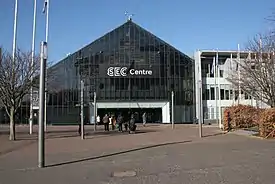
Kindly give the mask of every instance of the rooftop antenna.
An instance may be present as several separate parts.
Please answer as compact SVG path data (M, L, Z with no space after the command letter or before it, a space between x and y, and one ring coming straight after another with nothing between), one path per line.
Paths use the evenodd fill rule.
M126 10L125 15L126 17L127 15L127 20L130 21L132 21L132 16L133 18L134 14L129 14Z

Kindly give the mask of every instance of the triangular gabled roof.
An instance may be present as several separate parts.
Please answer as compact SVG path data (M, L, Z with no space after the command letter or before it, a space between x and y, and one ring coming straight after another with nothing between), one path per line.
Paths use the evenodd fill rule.
M191 59L191 58L176 48L168 43L157 36L155 35L151 32L135 23L131 20L127 22L124 24L128 23L128 22L134 26L135 26L140 29L144 31L149 33L151 36L156 38L164 44L165 44L170 47L176 50L181 54L184 56L185 56L190 59Z
M79 49L75 52L74 53L69 55L65 58L63 59L74 56L76 58L82 56L82 51L91 49L94 52L100 52L95 50L97 49L93 46L93 45L106 37L111 34L113 34L120 31L117 31L128 27L132 27L133 29L140 30L140 31L145 33L151 37L152 38L158 40L158 42L161 42L161 45L165 45L170 48L175 50L183 57L187 60L194 60L188 56L177 49L171 45L161 39L149 31L142 27L137 24L131 20L128 20L128 21L121 25L108 32L102 36L90 43L83 47ZM121 37L125 37L126 32L124 35L118 35ZM60 62L56 63L57 64Z

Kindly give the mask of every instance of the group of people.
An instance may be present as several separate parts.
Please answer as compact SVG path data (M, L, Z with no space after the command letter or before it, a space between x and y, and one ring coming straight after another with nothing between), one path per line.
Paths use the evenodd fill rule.
M105 114L105 115L102 119L102 121L104 125L104 129L105 131L109 131L109 127L111 126L113 131L114 130L116 129L116 126L121 133L123 130L123 124L124 126L125 131L129 131L129 133L137 131L136 130L136 119L134 114L131 114L130 118L125 118L121 113L116 117L115 115L111 115ZM146 122L146 113L144 113L142 117L143 121L143 126L145 126ZM97 119L97 123L100 124L101 120L100 116L98 114Z

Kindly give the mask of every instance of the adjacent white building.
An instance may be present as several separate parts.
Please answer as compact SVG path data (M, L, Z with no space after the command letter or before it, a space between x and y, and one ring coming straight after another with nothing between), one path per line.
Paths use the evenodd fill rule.
M236 61L240 60L241 61L250 57L250 53L246 51L227 51L205 50L200 50L195 52L194 58L195 60L195 78L196 100L196 117L199 121L203 120L205 124L206 123L218 123L220 128L222 128L223 111L226 107L231 106L237 104L243 104L255 106L262 108L268 106L260 101L254 99L250 95L235 87L227 80L229 72L239 72Z

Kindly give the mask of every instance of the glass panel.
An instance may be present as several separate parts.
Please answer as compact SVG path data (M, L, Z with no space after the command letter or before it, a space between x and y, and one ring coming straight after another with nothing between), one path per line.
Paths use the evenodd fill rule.
M171 97L170 92L174 90L176 105L184 105L188 106L193 104L193 80L192 60L188 57L155 36L130 21L106 34L102 37L96 40L84 48L80 49L49 69L49 71L54 71L54 75L49 75L48 84L48 89L49 93L48 100L48 121L53 122L64 122L70 119L70 121L77 122L79 118L79 107L75 105L80 104L80 81L83 80L85 84L85 105L93 100L93 92L97 91L97 98L100 102L115 101L130 101L135 100L140 101L144 101L149 99L153 101L156 100L170 101ZM107 69L110 67L127 67L127 71L126 76L118 76L112 77L107 75ZM142 76L130 75L128 68L139 70L152 70L152 75ZM204 90L203 99L214 99L214 88ZM29 101L23 101L24 107L18 112L23 116L28 116ZM223 98L227 99L231 98L233 92L225 90ZM205 66L206 72L209 72L209 66ZM213 62L209 61L210 65Z

